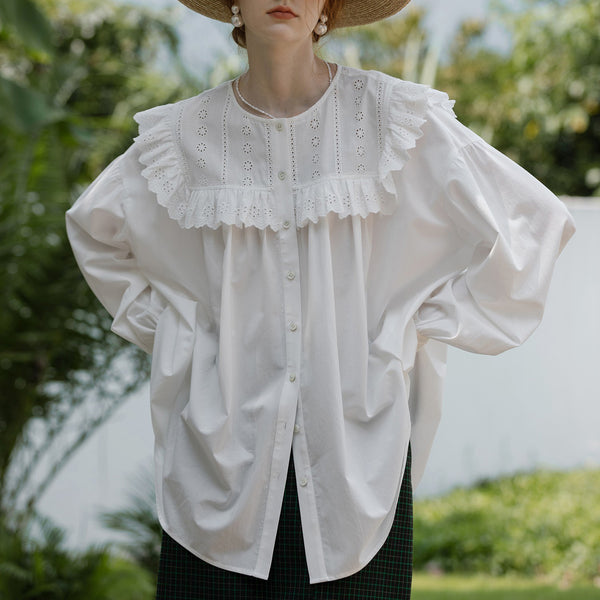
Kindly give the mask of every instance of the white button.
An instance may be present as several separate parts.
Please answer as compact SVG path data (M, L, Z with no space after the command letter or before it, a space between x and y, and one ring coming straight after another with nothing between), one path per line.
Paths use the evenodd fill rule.
M300 481L300 485L303 487L307 486L308 482L309 481L305 478L302 478Z
M293 271L289 271L287 275L287 277L289 280L293 280L295 277L295 273Z
M283 130L283 124L281 122L277 122L275 126L278 132Z
M297 329L297 324L295 322L291 322L289 327L292 332L296 331Z
M283 181L284 180L286 179L286 173L284 171L280 171L278 174L279 179Z
M293 383L296 379L296 375L294 374L290 374L289 377L289 381Z
M290 221L287 220L283 222L283 225L284 229L289 229L290 225Z
M300 431L300 426L296 424L294 426L294 433L299 433Z

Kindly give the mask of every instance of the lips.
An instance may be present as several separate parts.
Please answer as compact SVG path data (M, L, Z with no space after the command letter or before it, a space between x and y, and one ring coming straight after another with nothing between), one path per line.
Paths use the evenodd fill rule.
M269 10L267 14L280 13L286 13L290 15L291 16L297 16L289 7L280 5L281 6L274 7L273 9Z

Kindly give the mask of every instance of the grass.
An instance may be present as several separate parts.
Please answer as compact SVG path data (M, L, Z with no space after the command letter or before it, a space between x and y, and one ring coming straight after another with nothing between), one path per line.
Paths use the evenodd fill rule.
M421 573L414 573L412 600L598 600L600 596L600 589L590 584L580 584L564 589L538 582L531 578L513 577L491 577L480 575L452 575L434 576Z

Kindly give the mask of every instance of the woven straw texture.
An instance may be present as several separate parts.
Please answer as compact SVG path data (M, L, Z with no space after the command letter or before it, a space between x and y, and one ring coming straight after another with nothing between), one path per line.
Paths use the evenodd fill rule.
M361 25L377 21L395 14L408 4L409 0L347 0L336 21L336 28ZM232 14L228 6L221 0L178 0L194 11L209 17L224 22L230 22Z

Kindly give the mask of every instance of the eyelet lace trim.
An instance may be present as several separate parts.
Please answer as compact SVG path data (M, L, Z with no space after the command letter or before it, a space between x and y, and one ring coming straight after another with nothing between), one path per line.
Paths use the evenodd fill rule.
M422 128L427 121L427 113L433 108L438 106L455 116L453 109L455 101L449 99L447 94L424 85L403 81L392 86L389 95L386 133L385 135L382 155L379 164L379 178L386 190L391 193L395 192L392 172L400 171L410 159L410 150L414 149L423 134Z
M371 213L391 214L396 206L396 196L386 191L378 180L376 176L356 177L343 177L337 178L327 178L320 180L296 190L295 207L297 228L307 225L309 221L315 223L329 213L337 213L339 218L358 215L364 218Z
M139 125L139 135L134 142L140 146L140 160L144 167L141 174L148 182L149 189L156 194L158 203L167 209L169 216L186 229L206 226L216 230L221 224L262 228L271 227L275 232L282 228L286 217L280 213L278 202L269 188L253 188L248 174L243 186L228 186L193 188L189 186L181 166L183 162L172 128L173 112L176 106L171 104L154 108L136 114L134 118ZM315 223L330 212L338 213L339 218L359 215L364 218L370 213L390 214L396 207L397 201L392 173L401 170L410 158L410 153L423 133L422 128L427 120L427 113L432 107L439 106L453 114L453 103L446 94L423 85L394 80L387 96L387 110L382 111L387 117L384 130L382 152L377 173L360 172L321 177L321 172L309 185L294 186L296 226L301 227L311 222ZM355 133L360 140L359 127Z

